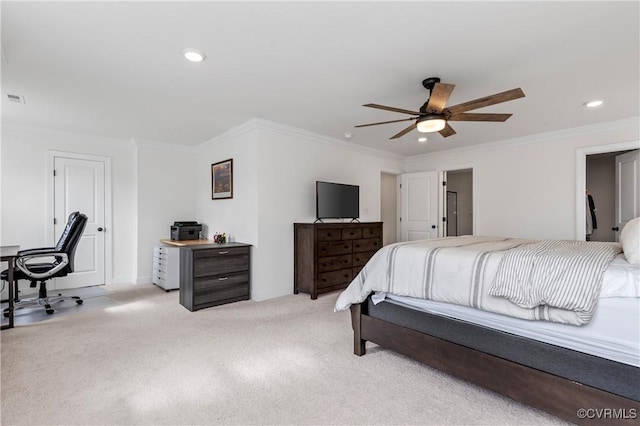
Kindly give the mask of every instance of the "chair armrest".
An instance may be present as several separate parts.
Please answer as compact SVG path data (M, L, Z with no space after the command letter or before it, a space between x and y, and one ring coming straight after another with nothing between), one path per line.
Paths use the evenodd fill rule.
M39 248L29 249L18 251L17 255L19 256L35 254L48 253L56 252L56 248L54 247L47 247L45 248Z
M69 264L69 261L67 253L56 251L44 250L40 253L35 253L26 255L22 255L16 258L16 265L24 274L33 279L39 279L48 278L54 275ZM29 269L28 260L44 257L50 257L55 256L59 263L51 263L52 268L45 272L37 272Z

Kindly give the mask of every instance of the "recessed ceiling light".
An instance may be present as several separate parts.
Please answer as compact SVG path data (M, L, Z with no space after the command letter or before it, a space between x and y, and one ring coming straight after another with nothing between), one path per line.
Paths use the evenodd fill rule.
M582 104L588 108L593 108L601 106L603 103L603 101L601 100L593 100Z
M425 137L422 137L418 138L418 141L422 143L426 142L427 140L427 138Z
M197 49L190 48L186 48L182 50L182 52L186 59L187 59L193 62L199 62L203 61L206 57L204 53Z
M349 132L345 133L344 132L344 137L348 139L352 138L353 134L352 136L352 133L347 133Z

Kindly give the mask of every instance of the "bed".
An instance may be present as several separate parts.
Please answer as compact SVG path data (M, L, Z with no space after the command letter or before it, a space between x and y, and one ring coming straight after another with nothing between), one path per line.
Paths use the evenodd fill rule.
M365 355L366 342L371 342L576 424L637 424L640 410L640 266L628 263L621 244L563 241L539 241L499 237L450 237L388 245L379 250L337 299L335 310L351 310L355 355Z

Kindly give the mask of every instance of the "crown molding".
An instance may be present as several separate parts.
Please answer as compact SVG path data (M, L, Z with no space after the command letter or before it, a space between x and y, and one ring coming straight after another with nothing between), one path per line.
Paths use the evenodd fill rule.
M255 130L263 130L281 134L318 143L326 144L335 148L345 149L385 159L394 159L400 161L404 161L406 157L395 154L362 146L352 143L325 136L308 131L272 121L258 118L252 118L201 144L196 147L196 152L200 152L237 137Z
M385 159L394 159L400 161L404 161L406 157L388 152L366 147L350 142L344 141L286 125L268 120L258 119L254 119L258 129L271 131L331 146L337 148L344 149Z
M194 153L200 153L216 146L250 132L256 130L257 127L256 120L258 120L254 118L241 123L214 137L194 147Z
M523 145L538 142L542 140L550 140L562 138L569 136L576 136L628 127L638 129L640 122L640 117L632 117L630 118L584 126L537 134L491 142L463 147L454 148L412 156L406 158L406 163L422 160L439 156L447 156L453 154L467 153L497 149L509 146Z

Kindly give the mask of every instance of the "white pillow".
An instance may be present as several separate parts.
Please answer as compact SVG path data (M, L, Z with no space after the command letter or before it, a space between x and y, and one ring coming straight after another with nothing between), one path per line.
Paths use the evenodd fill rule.
M620 235L620 239L625 257L630 264L640 264L640 216L628 222L624 227Z

